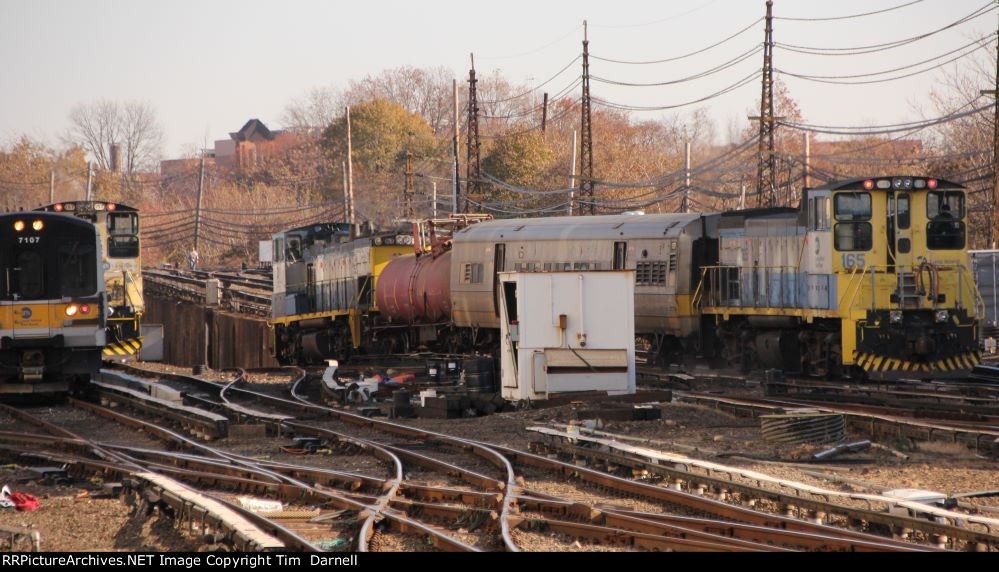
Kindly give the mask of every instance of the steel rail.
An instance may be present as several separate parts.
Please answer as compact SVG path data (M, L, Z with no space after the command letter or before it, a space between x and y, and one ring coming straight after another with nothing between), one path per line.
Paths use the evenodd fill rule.
M231 403L225 395L227 391L248 395L261 400L277 399L286 404L301 405L298 403L235 387L245 379L246 371L236 369L236 377L225 386L178 374L167 374L162 377L185 383L191 383L217 393L229 409L239 415L256 417L271 425L281 426L286 419L275 420L271 415L251 410ZM315 490L328 498L333 498L347 508L363 513L371 524L367 527L362 527L362 536L359 540L358 549L364 552L374 532L373 525L380 519L377 505L372 507L328 490L319 490L279 472L265 470L264 472L302 488ZM402 479L402 464L396 455L377 443L334 432L329 432L339 440L372 451L375 455L392 466L394 470L393 485L379 498L383 500L393 495ZM425 534L432 539L435 545L445 550L472 551L476 549L445 534L398 515L387 515L400 530ZM153 429L153 433L167 439L178 438L185 444L205 453L214 454L238 463L249 464L260 468L258 461L242 459L195 443L171 432ZM127 365L125 369L146 375L156 376L160 373ZM298 376L305 376L304 369L290 368ZM266 370L273 373L274 368Z
M867 509L848 507L709 476L700 475L669 466L652 463L626 456L562 443L553 448L575 456L642 470L688 484L699 483L705 486L742 495L751 500L764 499L782 507L795 508L825 515L841 515L852 523L866 522L888 527L891 531L902 530L919 531L945 539L960 539L969 543L995 547L999 545L999 538L985 525L987 533L942 523ZM898 546L911 546L915 545L875 535L756 511L694 494L628 480L590 469L586 469L537 455L511 450L517 458L533 465L559 467L568 474L600 486L608 486L605 479L612 479L633 494L644 494L664 503L679 498L691 503L689 506L720 517L761 526L778 527Z
M773 399L721 397L693 392L675 392L676 400L711 405L719 409L725 409L735 412L769 412L790 407L810 408L844 415L853 426L867 430L873 435L878 435L878 427L887 427L887 432L901 436L908 436L918 440L939 441L944 436L948 442L964 442L974 445L977 451L983 450L983 443L992 444L999 442L999 429L976 426L967 427L954 424L950 424L918 421L913 419L874 413L866 413L842 407L819 406L807 403Z
M325 412L338 420L394 434L425 441L433 438L458 447L471 450L477 455L498 467L506 476L506 480L497 485L504 495L500 512L500 528L504 546L507 551L520 552L510 533L510 511L516 483L516 476L512 466L506 458L494 449L484 444L439 433L415 429L404 425L383 421L379 421L327 407L313 404L299 391L305 379L304 375L292 384L291 393L294 398L311 409ZM410 451L409 455L416 455Z

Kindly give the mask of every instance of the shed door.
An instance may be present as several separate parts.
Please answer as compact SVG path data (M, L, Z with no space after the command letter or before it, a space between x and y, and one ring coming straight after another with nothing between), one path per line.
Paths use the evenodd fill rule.
M505 271L505 244L495 244L494 247L493 297L494 305L494 312L496 317L500 317L499 294L499 273Z

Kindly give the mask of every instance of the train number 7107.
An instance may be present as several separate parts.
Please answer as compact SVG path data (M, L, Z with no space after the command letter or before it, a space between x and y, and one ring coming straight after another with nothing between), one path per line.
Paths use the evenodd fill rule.
M40 237L18 237L19 244L35 244L40 242Z

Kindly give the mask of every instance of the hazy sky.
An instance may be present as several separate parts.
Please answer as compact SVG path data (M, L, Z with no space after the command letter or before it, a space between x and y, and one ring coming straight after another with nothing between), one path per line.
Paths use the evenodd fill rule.
M344 85L347 80L392 67L442 65L454 70L459 79L467 78L468 54L474 52L480 74L499 68L512 82L542 82L581 52L582 20L590 21L590 54L613 59L644 61L669 58L708 46L747 26L765 13L764 0L610 1L540 1L506 0L499 2L370 0L366 2L229 0L152 2L143 0L0 0L0 52L4 66L3 88L0 92L0 142L24 133L56 144L73 104L101 99L144 100L152 103L166 131L165 157L178 155L185 146L226 137L253 116L278 129L283 107L315 86ZM774 37L780 43L829 48L881 44L935 30L990 3L985 0L924 0L909 7L866 18L828 22L776 20ZM913 108L925 102L938 74L930 73L900 81L866 86L835 86L784 77L809 123L827 125L886 124L917 118ZM830 76L873 72L908 65L949 52L997 29L997 17L994 11L947 32L896 49L855 57L808 56L777 50L774 65L788 72ZM709 69L746 52L762 41L763 24L712 51L676 62L635 66L592 61L592 75L632 83L665 82ZM703 80L660 87L614 87L593 83L593 94L618 103L645 106L670 105L703 97L740 80L761 66L761 54ZM855 14L903 4L909 0L775 0L776 17L822 17ZM758 80L729 94L678 112L707 107L723 135L731 118L743 118L759 96ZM568 85L579 73L578 64L545 88L553 93ZM664 113L644 112L635 117L653 118Z

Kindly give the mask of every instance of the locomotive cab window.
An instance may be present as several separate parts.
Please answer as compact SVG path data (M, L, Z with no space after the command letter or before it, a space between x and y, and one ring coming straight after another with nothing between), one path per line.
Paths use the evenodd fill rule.
M927 193L927 217L930 221L927 225L927 248L937 250L956 250L965 248L966 229L963 220L965 214L964 193L959 191L932 191Z
M816 197L809 200L810 215L809 220L811 230L822 231L828 231L830 228L830 201L829 197Z
M867 221L871 219L872 213L872 201L870 193L838 193L835 198L835 215L837 221Z
M839 223L835 225L834 237L835 247L836 251L867 251L871 249L873 242L872 227L870 223L864 222L857 223Z
M138 233L138 220L135 213L109 213L107 221L109 234L117 234L134 235Z
M868 222L872 216L872 201L870 193L857 193L840 193L835 196L834 203L834 212L837 223L834 228L834 246L837 251L869 251L873 245L873 238L872 225Z
M12 278L10 288L15 300L19 299L30 300L45 299L45 258L40 250L22 250L15 259L15 265L11 270Z
M108 246L107 244L108 257L115 258L134 258L139 256L138 219L136 213L108 213L107 218Z

